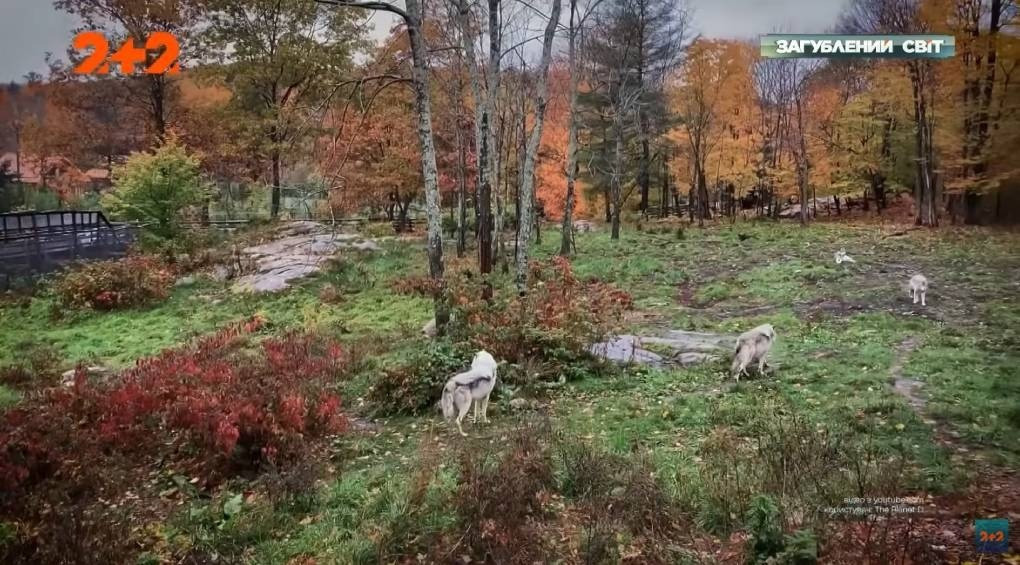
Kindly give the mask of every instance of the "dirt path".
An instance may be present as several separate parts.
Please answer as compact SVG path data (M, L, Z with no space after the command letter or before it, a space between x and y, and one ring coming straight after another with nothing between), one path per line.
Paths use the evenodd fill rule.
M965 447L940 423L929 417L927 410L927 398L921 391L925 385L923 381L904 376L903 369L911 354L921 346L921 340L911 335L896 346L893 361L889 368L890 386L932 430L934 440L949 452L953 467L968 473L968 485L950 493L935 494L923 491L902 494L923 500L921 513L870 517L863 520L830 523L820 562L914 565L934 563L973 563L994 564L1015 563L1016 552L1020 550L1020 540L1011 537L1010 549L1014 553L977 555L974 543L974 520L996 517L1005 518L1015 523L1020 517L1020 477L1006 469L993 465Z

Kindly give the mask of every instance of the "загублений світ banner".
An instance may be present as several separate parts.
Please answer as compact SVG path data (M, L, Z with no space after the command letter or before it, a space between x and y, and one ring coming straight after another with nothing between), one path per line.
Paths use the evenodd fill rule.
M769 34L761 36L760 55L765 58L893 58L900 59L919 58L942 59L954 57L955 51L955 37L951 35L892 35Z

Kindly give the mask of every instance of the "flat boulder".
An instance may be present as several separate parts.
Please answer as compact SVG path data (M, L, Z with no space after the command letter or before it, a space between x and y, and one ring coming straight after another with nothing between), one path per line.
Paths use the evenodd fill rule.
M254 261L256 272L238 278L233 287L237 292L275 292L287 288L291 281L309 276L321 270L326 262L344 250L353 250L373 252L382 250L378 244L357 234L343 233L320 233L326 228L315 222L294 222L280 229L281 238L263 244L245 248L240 251Z
M589 351L595 356L618 363L635 363L659 367L670 366L690 366L719 360L730 356L735 345L736 335L670 330L659 336L620 335L590 346Z
M99 366L88 366L83 368L86 377L91 380L97 379L103 381L113 374L113 371L105 367ZM66 387L70 387L74 386L77 369L70 369L61 374L61 384Z

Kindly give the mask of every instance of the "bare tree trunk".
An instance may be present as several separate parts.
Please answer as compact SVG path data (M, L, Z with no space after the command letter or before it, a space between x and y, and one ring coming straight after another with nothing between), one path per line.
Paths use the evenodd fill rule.
M797 164L798 182L800 205L800 222L802 226L806 226L808 222L808 167L809 167L804 130L803 109L800 94L798 93L795 100L795 106L797 122L797 128L798 146L796 151L797 155Z
M462 129L459 122L456 129L456 141L458 148L458 182L457 205L457 243L456 248L458 257L464 257L466 250L466 173L466 145Z
M703 156L700 156L695 164L696 184L697 216L700 227L703 227L705 219L711 219L711 211L709 205L709 196L703 163L702 162Z
M469 8L466 0L459 0L458 7L462 47L467 63L475 106L475 132L478 155L478 170L476 206L476 229L479 245L479 272L484 277L493 270L493 188L498 189L496 147L492 121L495 93L498 87L500 38L498 21L499 11L499 0L488 0L488 24L490 36L489 63L485 71L486 92L481 89L482 78L474 52L474 42L469 19ZM491 289L486 282L482 292L486 299L491 298ZM499 200L497 196L496 203L496 213L499 218ZM501 228L501 224L497 219L497 229Z
M272 183L271 194L271 206L270 215L272 219L276 219L279 214L281 202L281 154L275 141L271 154L271 179Z
M407 19L407 30L410 42L412 58L412 80L417 118L417 128L421 150L427 224L427 249L430 277L442 284L444 274L441 225L440 196L431 115L427 53L423 35L423 15L420 0L405 0ZM435 316L437 329L441 332L450 317L445 298L440 292L435 299Z
M569 256L574 247L572 218L575 201L575 183L578 166L577 162L578 140L578 107L579 75L576 58L576 38L578 31L575 26L577 0L570 0L570 9L568 47L568 60L570 76L570 85L568 117L568 143L566 173L567 181L561 232L560 256Z
M479 206L478 235L479 269L484 280L483 285L483 298L487 300L492 297L492 289L486 275L492 272L493 258L491 204L491 186L487 176L479 188ZM479 150L480 159L478 165L481 170L488 166L487 160L490 153L488 145L489 137L484 134L481 138L481 146ZM482 130L488 130L488 114L482 114Z
M664 151L662 162L662 181L660 203L660 217L665 218L669 217L670 207L669 172L668 167L668 160Z
M916 175L915 183L916 223L925 226L936 227L938 222L935 198L932 128L928 97L924 89L931 87L929 74L933 71L923 65L931 65L926 61L912 61L908 64L911 80L914 106Z
M490 44L489 49L489 62L486 70L487 76L488 111L491 115L495 108L495 102L500 80L501 34L499 23L500 9L500 0L488 0L488 23ZM494 245L497 260L501 260L503 247L502 238L504 209L504 202L499 190L499 151L495 151L496 143L490 116L488 147L491 154L489 164L489 179L491 188L496 190L493 208L495 214L494 231Z
M515 279L519 293L527 292L528 266L531 235L534 219L534 173L537 162L537 155L544 124L544 117L548 99L548 70L551 58L552 45L561 10L561 0L553 0L550 18L544 34L542 57L539 72L535 108L535 123L528 140L521 177L520 198L521 207L518 222L518 241L515 265Z
M620 236L620 227L622 200L622 189L621 185L622 165L623 165L622 158L623 135L622 126L620 122L621 118L618 113L614 119L617 123L615 125L615 143L611 184L611 239L618 240Z

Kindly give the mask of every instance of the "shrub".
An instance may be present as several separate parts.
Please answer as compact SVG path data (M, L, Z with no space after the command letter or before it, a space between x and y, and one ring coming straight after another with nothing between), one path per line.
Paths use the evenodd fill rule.
M798 530L789 535L785 535L779 509L773 499L764 495L758 495L752 501L747 516L747 529L749 536L747 543L747 561L749 565L810 565L817 562L817 542L812 530Z
M488 301L481 298L485 282L467 273L452 277L447 283L445 290L451 303L450 335L454 340L488 351L501 361L519 362L531 358L542 358L568 361L587 356L587 348L610 333L620 321L624 312L633 305L630 295L614 286L594 280L583 282L574 277L570 262L560 256L546 262L536 262L531 265L531 284L528 292L521 296L513 289L503 289ZM443 289L442 285L423 277L398 280L393 286L397 291L433 297Z
M35 386L46 386L52 384L57 379L60 360L60 351L50 345L29 344L22 347L22 360L16 363L0 367L0 384L20 388L31 388Z
M836 506L847 496L894 496L902 492L907 458L901 448L884 449L866 439L859 439L838 421L823 424L811 422L785 405L785 401L769 396L749 407L750 420L742 437L733 427L719 426L709 433L698 452L702 460L699 470L701 518L704 527L717 533L726 533L739 524L735 521L748 513L757 494L766 494L778 509L784 532L821 523L825 508Z
M611 558L618 534L626 532L633 536L631 546L643 553L643 562L677 562L680 555L673 555L672 541L682 532L681 527L686 521L675 501L654 477L654 467L646 457L628 457L608 452L585 441L570 440L560 443L558 450L560 469L560 491L575 501L586 532L581 547L586 562L602 562Z
M173 272L165 263L151 256L132 255L118 259L86 263L60 276L56 281L53 288L60 304L69 308L89 308L99 310L109 310L146 305L165 299L169 294L174 278Z
M0 480L8 490L47 478L66 464L100 464L107 453L122 453L136 458L171 454L211 471L259 468L264 463L280 465L302 458L319 437L344 430L345 422L339 398L328 387L343 370L346 357L337 343L309 334L290 334L251 345L248 336L262 325L262 319L255 318L226 328L185 347L167 350L156 356L142 360L109 385L90 383L85 370L78 370L73 387L53 389L29 405L4 413L0 437Z
M332 284L326 282L320 289L318 295L319 300L323 303L333 305L338 304L343 302L343 295L342 291Z
M529 564L547 561L553 554L548 541L543 538L541 524L547 516L546 503L555 484L552 455L543 439L545 435L543 425L525 425L514 431L509 439L509 448L498 458L488 450L466 449L460 455L460 480L453 501L467 545L474 557L480 561L512 564L516 563Z
M104 207L120 218L142 222L142 245L151 249L164 249L175 246L181 233L179 222L182 214L187 208L204 203L206 196L200 174L200 162L172 137L152 153L134 153L124 165L115 168L113 190L102 199Z
M474 352L463 346L443 341L437 341L417 353L407 363L383 371L380 379L373 384L368 396L381 414L419 414L435 406L439 401L443 386L450 377L465 370L469 367Z

